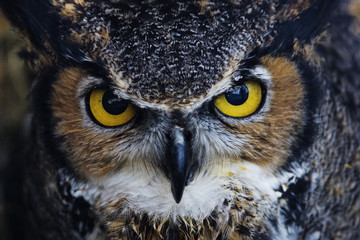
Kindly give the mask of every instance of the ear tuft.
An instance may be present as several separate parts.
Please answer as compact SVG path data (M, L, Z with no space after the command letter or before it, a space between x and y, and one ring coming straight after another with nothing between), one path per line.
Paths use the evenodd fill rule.
M287 50L292 50L295 39L301 42L308 42L316 36L326 29L328 21L335 11L340 5L341 1L317 0L310 4L306 4L305 3L306 7L302 6L302 0L294 0L294 6L299 7L301 10L294 9L290 9L287 13L291 15L293 11L301 13L294 18L291 16L287 16L283 17L288 20L281 22L275 27L274 31L277 36L272 43L272 47L267 50L270 52L275 52L280 49Z
M18 28L23 35L27 38L36 52L41 55L55 63L60 64L69 60L77 60L85 58L80 46L74 48L74 44L65 38L73 27L73 23L70 21L60 17L58 13L58 9L52 4L50 0L0 0L0 6L5 15L14 26ZM70 49L77 49L76 51Z

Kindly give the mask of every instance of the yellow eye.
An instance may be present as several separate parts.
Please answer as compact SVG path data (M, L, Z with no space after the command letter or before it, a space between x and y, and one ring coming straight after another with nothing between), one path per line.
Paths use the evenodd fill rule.
M120 99L109 90L106 91L102 89L96 89L91 92L89 99L89 107L92 114L95 119L101 124L105 126L112 127L121 125L126 123L132 119L135 115L136 111L135 107L130 102L126 100Z
M228 116L233 117L245 117L255 112L259 107L261 103L262 99L262 90L259 82L253 81L246 81L238 88L232 92L222 94L215 99L214 104L219 111Z

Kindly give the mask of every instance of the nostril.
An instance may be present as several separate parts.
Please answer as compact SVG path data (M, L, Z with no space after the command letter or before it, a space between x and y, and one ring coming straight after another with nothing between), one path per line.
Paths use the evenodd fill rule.
M172 134L168 133L165 135L167 143L168 145L169 143L172 139L171 135Z
M189 174L186 184L186 186L193 181L195 176L195 172L197 171L198 167L198 165L196 164L192 164L191 168L190 166Z
M186 142L190 144L192 140L192 133L188 130L186 130L184 136L185 134L185 138Z

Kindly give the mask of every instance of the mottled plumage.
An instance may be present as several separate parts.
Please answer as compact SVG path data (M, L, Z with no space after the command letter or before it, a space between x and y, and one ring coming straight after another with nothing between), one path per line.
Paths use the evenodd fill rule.
M31 90L32 111L30 129L26 139L27 151L21 158L23 181L20 192L23 198L23 221L12 222L14 228L25 228L22 238L39 239L360 239L360 145L360 97L360 71L358 2L317 0L183 1L12 0L0 3L5 15L28 41L28 47L23 55L37 74ZM246 107L255 109L240 117L230 115L245 102L259 97ZM126 113L126 120L117 125L109 125L103 118L120 115ZM217 105L221 96L228 100L224 108ZM111 97L110 101L97 100L98 95ZM245 85L247 93L240 93Z

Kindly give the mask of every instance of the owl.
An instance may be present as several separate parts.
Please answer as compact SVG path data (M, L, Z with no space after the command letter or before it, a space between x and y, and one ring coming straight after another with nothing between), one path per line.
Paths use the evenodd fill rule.
M19 148L20 157L13 163L19 166L10 179L21 179L17 189L20 217L9 221L15 239L230 239L276 239L360 239L360 50L360 1L294 0L62 0L3 0L0 4L4 13L28 44L21 55L36 73L30 92L31 109L23 146Z

